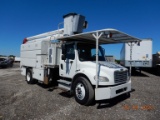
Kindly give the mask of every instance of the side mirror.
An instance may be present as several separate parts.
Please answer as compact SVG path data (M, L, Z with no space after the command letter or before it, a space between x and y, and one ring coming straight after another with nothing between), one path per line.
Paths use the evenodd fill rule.
M61 57L62 60L66 60L66 57L63 53Z
M63 55L66 54L66 45L64 44L62 44L62 53Z

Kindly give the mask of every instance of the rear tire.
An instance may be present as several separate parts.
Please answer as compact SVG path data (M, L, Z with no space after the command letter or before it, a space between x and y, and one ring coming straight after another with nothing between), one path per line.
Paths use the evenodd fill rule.
M34 82L34 78L33 80L31 69L27 69L26 74L26 80L28 84L33 84Z
M85 77L78 77L74 83L74 88L73 86L75 100L79 103L79 104L88 106L89 105L93 102L94 98L94 92L93 88L89 82Z

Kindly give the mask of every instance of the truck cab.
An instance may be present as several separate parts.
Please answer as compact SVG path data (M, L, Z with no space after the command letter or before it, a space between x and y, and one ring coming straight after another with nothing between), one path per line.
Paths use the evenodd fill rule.
M90 82L94 85L96 85L95 76L96 76L95 72L96 74L96 45L82 42L70 42L72 43L67 43L64 45L63 46L61 56L60 67L59 72L61 77L62 76L68 78L73 78L79 74L83 74L90 79ZM100 46L99 45L98 51L99 69L99 79L100 77L99 85L112 85L117 84L124 83L128 80L127 75L128 77L128 70L120 65L117 64L112 62L109 62L105 60L104 49ZM121 74L125 74L123 75L123 79L121 79L114 81L114 74L115 72L115 76L119 70ZM106 74L107 73L109 74Z
M100 45L98 48L98 65L99 69L98 74L98 81L99 79L98 86L102 88L97 88L97 94L101 94L104 88L108 88L108 86L112 86L111 88L115 88L113 86L119 85L120 86L124 86L121 88L117 88L119 89L115 90L115 94L112 96L108 95L106 96L105 92L108 92L104 90L104 94L102 96L98 95L99 96L96 95L94 90L96 87L96 45L94 44L82 42L67 42L62 45L62 51L60 57L59 75L60 75L62 79L64 79L68 78L68 81L72 83L71 91L72 90L76 97L76 101L80 103L81 104L88 104L89 100L88 102L84 101L83 102L79 99L84 99L85 95L90 92L95 95L96 99L97 100L105 99L109 99L118 95L122 94L131 90L130 81L128 75L128 70L125 68L115 63L106 61L105 58L105 54L104 50ZM65 80L60 80L59 82L60 84L65 86ZM90 91L88 90L87 92L87 87L88 89L90 85ZM117 90L118 91L118 90L120 91L116 93ZM69 81L70 78L71 81Z

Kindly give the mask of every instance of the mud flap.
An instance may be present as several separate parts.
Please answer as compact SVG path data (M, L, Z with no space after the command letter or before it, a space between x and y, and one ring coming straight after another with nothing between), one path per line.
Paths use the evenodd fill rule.
M48 85L49 83L48 70L49 69L45 69L44 72L44 84Z

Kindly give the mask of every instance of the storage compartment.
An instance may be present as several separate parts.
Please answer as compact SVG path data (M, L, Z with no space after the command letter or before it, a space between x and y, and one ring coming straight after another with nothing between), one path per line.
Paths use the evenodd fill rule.
M47 54L48 47L50 43L49 41L40 41L36 42L30 42L26 44L22 44L21 47L21 65L23 66L34 67L39 68L43 68L41 67L45 64L43 63L47 63L47 56L48 52Z
M47 63L47 55L37 55L36 58L36 68L42 69L43 68L45 63Z
M56 43L54 45L53 43L49 49L48 47L48 64L51 65L59 65L60 54L60 50L61 50L60 44Z
M33 78L41 81L44 81L44 69L33 69Z

